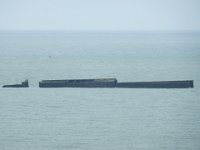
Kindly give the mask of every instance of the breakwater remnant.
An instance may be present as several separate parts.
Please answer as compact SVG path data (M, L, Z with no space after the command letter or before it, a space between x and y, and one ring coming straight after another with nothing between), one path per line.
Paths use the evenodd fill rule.
M186 80L184 81L157 81L151 82L153 81L149 82L121 82L116 84L116 87L121 88L192 88L194 87L193 82L193 80Z
M25 88L29 87L29 85L28 80L23 81L21 84L14 84L8 85L4 85L3 88Z
M39 87L42 88L54 88L65 87L69 87L90 88L193 88L193 80L172 81L160 81L142 82L118 82L116 78L102 78L98 79L80 79L62 80L43 80L39 82Z
M94 88L112 88L116 87L117 81L117 79L113 78L103 78L99 79L80 79L64 80L43 80L39 82L39 87L44 88L48 88L65 87L77 87Z

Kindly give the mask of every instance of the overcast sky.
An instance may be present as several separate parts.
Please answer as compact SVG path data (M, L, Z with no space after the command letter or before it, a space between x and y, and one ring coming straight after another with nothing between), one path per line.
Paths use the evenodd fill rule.
M0 30L200 30L200 0L0 0Z

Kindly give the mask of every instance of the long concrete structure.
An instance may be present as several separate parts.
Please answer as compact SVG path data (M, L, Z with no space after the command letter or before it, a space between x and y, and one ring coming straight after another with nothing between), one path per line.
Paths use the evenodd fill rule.
M193 80L186 80L184 81L162 81L146 82L121 82L116 84L116 87L119 88L193 88Z
M160 81L142 82L118 82L116 78L106 78L102 79L81 79L63 80L43 80L39 82L39 87L42 88L54 88L65 87L69 87L90 88L193 88L193 80L174 81Z
M116 87L117 81L117 79L113 78L103 78L101 79L79 79L63 80L43 80L40 82L39 83L39 87L44 88L49 88L66 87L78 87L97 88L95 87L102 88L112 88Z
M43 80L39 82L39 87L42 88L59 88L63 87L80 88L192 88L194 87L193 80L172 81L160 81L140 82L118 82L116 78L102 78L98 79L80 79L60 80ZM18 84L4 85L3 88L25 88L29 87L29 85L28 80L26 80L20 84Z

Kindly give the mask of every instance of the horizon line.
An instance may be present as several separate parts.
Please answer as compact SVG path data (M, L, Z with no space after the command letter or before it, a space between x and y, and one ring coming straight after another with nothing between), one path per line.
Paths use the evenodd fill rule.
M82 32L90 32L94 31L101 32L106 31L110 32L108 31L119 32L200 32L200 29L157 29L159 30L153 29L143 29L145 30L138 29L140 30L134 29L118 29L120 30L116 29L93 29L89 30L88 28L88 30L84 29L73 29L69 30L65 29L0 29L1 33L3 31L58 31L77 32L75 31Z

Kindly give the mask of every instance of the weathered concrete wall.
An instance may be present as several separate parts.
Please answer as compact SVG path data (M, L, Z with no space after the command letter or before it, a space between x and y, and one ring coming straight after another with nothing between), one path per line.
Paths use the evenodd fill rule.
M97 87L102 88L116 87L117 80L115 79L81 79L79 80L44 80L40 82L39 83L39 87L44 88L48 88L65 87L78 87L93 88Z
M20 84L4 85L3 88L25 88L29 87L29 85L28 80L26 80Z
M164 81L148 82L121 82L116 84L116 87L121 88L193 88L193 82L192 80L189 80L185 81Z

